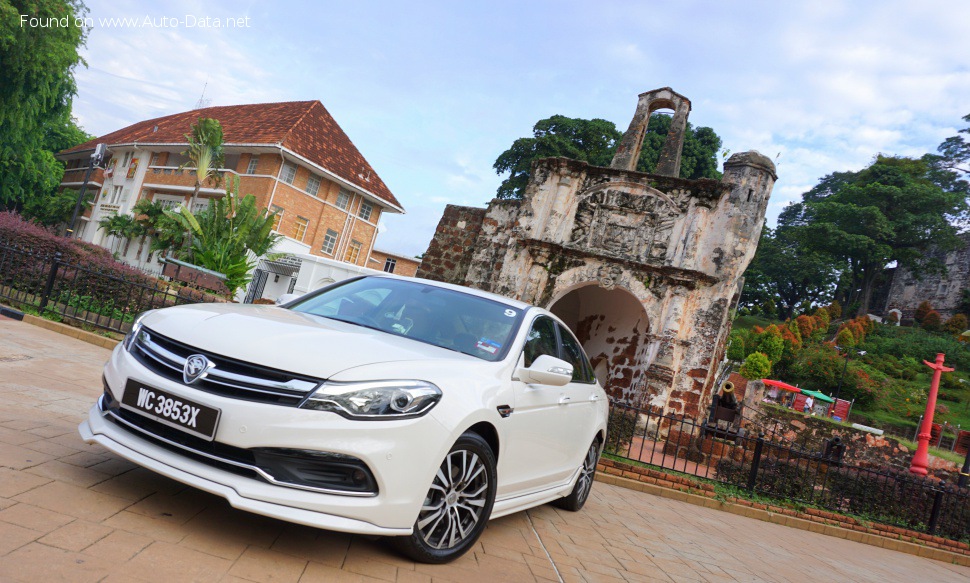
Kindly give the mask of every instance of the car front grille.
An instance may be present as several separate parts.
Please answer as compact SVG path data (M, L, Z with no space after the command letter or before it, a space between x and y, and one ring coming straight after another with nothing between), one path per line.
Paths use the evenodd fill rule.
M195 348L159 334L143 327L132 343L130 352L140 363L162 377L184 384L183 375L186 360L192 355L203 355L213 364L204 377L190 384L192 388L228 397L284 406L297 407L322 381L311 377L298 375L233 359Z
M239 475L281 486L323 493L359 497L372 497L378 494L376 479L367 465L361 460L352 456L319 451L298 450L281 448L261 448L247 449L202 439L178 430L122 407L107 388L98 403L105 418L120 429L174 453L219 469Z

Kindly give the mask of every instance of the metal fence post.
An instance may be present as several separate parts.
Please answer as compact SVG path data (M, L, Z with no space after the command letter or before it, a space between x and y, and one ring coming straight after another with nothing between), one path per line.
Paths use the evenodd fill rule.
M928 529L928 534L935 535L939 520L944 494L945 496L946 482L941 480L939 487L936 491L929 524Z
M62 253L58 251L53 255L53 263L44 287L39 307L40 312L42 314L48 303L52 292L56 276L62 257Z
M752 462L747 485L747 489L752 492L754 491L764 443L764 433L760 432L754 449Z

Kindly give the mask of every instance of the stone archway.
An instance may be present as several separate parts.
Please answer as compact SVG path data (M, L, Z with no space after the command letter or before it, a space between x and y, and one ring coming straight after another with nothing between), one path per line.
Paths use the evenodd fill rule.
M590 282L574 287L552 302L548 309L562 319L575 334L589 356L598 378L612 398L630 402L636 399L644 368L643 360L648 349L649 318L643 306L631 292L618 286L607 290L594 282Z

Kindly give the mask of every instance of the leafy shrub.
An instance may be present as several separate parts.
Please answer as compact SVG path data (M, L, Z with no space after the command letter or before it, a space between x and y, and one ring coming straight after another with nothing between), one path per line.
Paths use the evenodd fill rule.
M607 436L605 450L610 454L626 453L635 434L639 417L636 410L620 406L611 407L608 419Z
M946 321L944 328L948 333L956 335L956 334L960 334L968 329L968 318L963 314L957 313Z
M933 311L933 308L929 301L922 301L918 306L914 314L914 319L917 324L922 324L926 316L929 312Z
M836 300L826 307L826 310L830 316L830 319L835 320L839 319L842 315L843 310L841 304Z
M930 332L940 332L942 329L942 319L939 313L935 310L931 310L925 314L920 324L922 328Z
M768 377L771 371L771 363L766 355L760 352L752 352L745 360L739 370L739 374L743 377L749 379L759 379Z

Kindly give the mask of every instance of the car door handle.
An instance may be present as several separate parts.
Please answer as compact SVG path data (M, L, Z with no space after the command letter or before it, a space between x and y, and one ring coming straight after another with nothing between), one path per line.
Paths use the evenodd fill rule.
M568 396L564 395L560 397L559 402L560 405L564 405L568 404L571 400L571 396Z
M595 402L599 400L600 399L599 395L595 394L594 394L589 397L589 401L591 402Z

